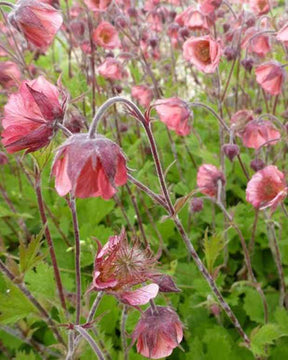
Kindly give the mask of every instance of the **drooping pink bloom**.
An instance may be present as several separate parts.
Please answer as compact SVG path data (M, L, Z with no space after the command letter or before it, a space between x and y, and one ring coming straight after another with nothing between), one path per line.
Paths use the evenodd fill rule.
M288 192L288 188L285 179L284 173L278 170L276 166L270 165L255 173L252 177L248 183L246 191L246 200L250 203L256 208L261 210L270 207L273 212L277 207L286 197Z
M279 95L282 90L282 86L285 79L285 71L281 64L275 61L270 61L260 65L256 67L255 72L256 76L256 80L263 89L268 93L272 95Z
M277 40L281 41L282 42L287 46L288 42L288 23L286 23L277 33L277 37L276 35Z
M93 281L88 291L104 291L115 296L124 303L134 306L144 305L151 299L157 296L159 288L157 284L153 283L134 290L132 288L136 285L142 284L151 278L154 273L152 266L155 264L156 260L151 254L149 250L143 250L136 242L129 244L125 231L123 229L119 235L112 236L104 246L98 243L98 251L94 263Z
M56 34L62 25L63 19L61 13L56 9L48 4L42 3L41 1L31 0L21 0L16 3L14 10L9 15L9 19L13 26L21 32L22 32L28 42L44 51L50 46Z
M20 83L21 75L18 65L10 61L6 61L4 62L0 62L0 85L7 89L16 85Z
M199 10L194 6L190 6L182 12L176 16L175 21L177 23L181 26L185 26L191 30L195 31L198 30L209 30L209 28L206 16Z
M250 120L251 122L254 118L253 111L245 109L242 109L233 114L230 120L231 124L231 129L238 134L242 132Z
M84 0L84 2L90 10L97 12L98 11L105 11L108 7L111 4L112 0Z
M133 86L131 92L132 97L136 99L139 103L139 104L145 108L148 108L153 98L153 92L148 86L144 85L139 85L137 86Z
M201 193L213 197L217 195L218 185L218 181L221 181L224 186L226 182L224 174L219 170L218 170L216 166L209 164L202 164L198 170L197 177L197 185Z
M176 97L165 99L160 99L155 102L155 108L161 121L166 124L168 128L175 131L177 135L185 136L190 134L191 128L189 124L189 118L191 113L186 103L182 100Z
M107 79L114 80L120 80L128 76L127 72L123 67L122 63L116 59L109 57L100 65L97 69L100 75Z
M268 13L270 10L269 0L249 0L250 6L254 13L258 15L262 15Z
M259 120L255 119L257 120L250 121L245 127L243 131L240 135L244 146L258 150L261 146L275 145L280 139L280 134L279 132L270 121Z
M24 81L20 87L18 93L12 94L4 108L4 116L2 123L3 130L1 135L3 144L9 153L13 153L25 149L29 152L37 150L47 145L53 135L56 121L62 121L64 115L65 97L60 102L59 98L61 94L58 88L53 85L42 76L34 80Z
M221 6L222 0L198 0L199 5L200 3L200 8L203 13L207 15L214 13L217 8Z
M52 169L52 174L56 177L55 182L55 186L57 191L60 196L64 196L71 191L77 198L100 197L107 200L114 196L117 191L116 187L124 185L127 181L126 159L119 146L115 143L103 136L97 135L93 138L89 138L88 134L75 134L66 140L58 150L55 157Z
M264 57L271 51L271 47L269 39L269 37L263 33L258 35L259 34L256 34L262 32L253 27L249 27L245 33L241 42L241 47L242 49L246 49L247 47L248 53L253 53L259 56L260 57Z
M98 45L106 49L113 49L118 48L122 45L119 38L118 33L114 26L109 23L105 21L102 21L94 31L93 34L93 39L96 43Z
M158 359L166 357L172 354L173 350L179 345L183 337L183 326L176 312L170 308L157 306L156 309L148 308L143 314L132 335L132 340L134 343L137 339L137 352L141 354L141 355L150 359Z
M212 39L210 35L194 38L188 38L183 45L183 54L184 58L192 64L199 70L205 73L211 73L215 72L220 60L222 50L219 42Z

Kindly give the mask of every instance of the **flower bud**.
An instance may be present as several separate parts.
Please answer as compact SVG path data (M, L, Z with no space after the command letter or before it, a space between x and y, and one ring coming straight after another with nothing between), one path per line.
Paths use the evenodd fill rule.
M152 48L156 48L156 47L158 44L158 38L156 37L151 37L149 40L149 44Z
M132 8L128 8L127 13L129 16L129 17L134 18L136 18L138 14L137 11L137 10L138 9L134 8L130 7Z
M4 165L8 163L8 159L7 155L3 152L1 150L0 155L0 165Z
M192 198L191 202L190 203L190 212L193 213L201 212L203 209L203 200L200 198Z
M73 133L78 133L83 129L85 128L85 118L80 112L77 108L75 108L67 110L64 123L65 127Z
M233 48L229 46L227 46L224 51L224 55L228 61L230 61L235 59L237 55L237 51Z
M179 34L182 39L185 40L188 38L190 33L189 32L188 28L186 27L181 27L179 30Z
M254 60L251 58L246 58L248 59L243 59L241 62L242 65L245 69L247 71L250 73L252 69L254 64Z
M260 159L257 158L253 160L250 163L250 165L251 169L255 171L256 172L263 169L265 166L265 162Z
M222 148L224 153L228 159L232 162L237 155L239 154L240 150L238 146L239 145L233 144L224 144Z

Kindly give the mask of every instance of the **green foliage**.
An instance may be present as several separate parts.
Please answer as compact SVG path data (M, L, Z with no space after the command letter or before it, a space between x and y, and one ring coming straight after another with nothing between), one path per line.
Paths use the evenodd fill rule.
M206 228L203 242L204 250L205 257L208 270L210 274L213 274L214 266L215 263L217 259L220 255L225 245L225 241L223 236L219 234L220 235L213 235L209 237L208 234L208 228L207 230Z

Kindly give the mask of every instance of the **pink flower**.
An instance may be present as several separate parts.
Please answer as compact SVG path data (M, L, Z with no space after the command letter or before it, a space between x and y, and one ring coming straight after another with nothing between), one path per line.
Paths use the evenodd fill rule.
M246 200L250 203L256 208L261 210L270 207L273 212L277 207L285 198L287 196L288 190L284 175L276 166L270 165L257 172L253 175L251 179L248 183L246 191Z
M98 45L106 49L113 49L118 48L122 45L119 38L118 33L114 26L113 26L109 23L105 21L102 21L94 31L93 34L93 39L96 43Z
M100 65L97 69L100 75L107 79L114 80L120 80L128 76L128 74L126 70L125 71L121 62L120 62L116 59L109 57Z
M147 86L143 85L138 85L140 86L133 86L131 92L132 97L134 97L139 103L139 104L145 108L148 108L153 98L153 93L151 89Z
M177 135L184 136L189 135L191 128L189 124L189 118L191 114L190 110L185 102L176 97L165 99L160 99L155 102L155 108L161 121L166 124L168 128L175 131Z
M108 241L103 247L98 242L98 251L94 263L93 281L88 291L104 291L115 296L121 301L132 306L144 305L151 299L157 297L159 286L155 283L138 288L135 290L130 290L133 286L141 284L149 280L154 273L151 268L156 261L148 250L142 250L137 243L129 244L124 230L118 235L110 237Z
M198 3L200 3L200 8L203 13L207 15L214 13L217 8L221 6L222 0L198 0Z
M264 90L268 93L272 95L278 95L282 92L282 87L285 77L285 71L283 67L278 62L274 61L270 61L256 67L255 72L256 76L256 80Z
M245 109L242 109L233 114L230 120L231 125L231 129L237 133L239 134L239 133L243 132L244 129L247 124L254 119L253 111Z
M254 13L255 13L258 15L262 15L267 13L270 11L269 0L250 0L250 6Z
M21 77L21 73L18 66L14 63L10 61L6 61L4 62L0 62L0 85L7 89L16 85L20 82Z
M288 23L286 23L278 32L276 37L277 39L278 40L282 42L287 46L288 42Z
M54 132L55 122L62 121L64 113L65 97L63 101L59 101L60 94L59 90L42 76L34 80L24 81L20 87L18 93L11 95L4 109L4 117L2 120L2 125L4 129L1 135L3 144L10 153L25 149L29 152L38 150L48 144Z
M177 23L181 26L185 26L191 30L209 30L209 28L206 16L199 10L198 10L193 6L191 6L176 16L175 21Z
M105 11L108 7L111 4L112 0L84 0L84 2L90 10L97 12L98 11Z
M243 131L240 135L244 146L258 150L261 146L275 145L280 139L280 134L279 132L270 121L259 120L255 119L257 120L250 121L245 127Z
M254 53L260 57L264 57L271 51L270 40L269 42L269 37L264 34L261 34L256 36L256 34L260 32L260 31L255 28L250 27L246 32L242 40L241 45L242 49L244 49L248 48L248 52L250 53Z
M222 185L225 185L226 180L224 174L219 170L218 170L216 166L209 164L202 164L198 170L197 177L197 185L200 191L204 194L213 197L217 195L218 185L218 184L219 179L222 183Z
M50 46L63 21L61 13L56 9L48 4L43 3L35 0L21 0L16 3L14 10L9 15L9 19L15 28L22 32L28 42L44 51Z
M71 191L77 198L100 197L106 200L110 199L117 192L116 187L124 185L127 181L126 159L118 145L105 137L98 135L91 139L87 134L76 134L68 138L58 150L55 157L52 169L52 174L56 177L55 182L55 186L57 191L60 196L64 196Z
M183 337L183 326L177 314L170 308L158 306L155 309L149 308L145 311L137 325L132 335L132 340L134 343L137 339L137 352L141 354L141 355L150 359L158 359L166 357L172 354L173 349L179 345Z
M184 58L192 64L199 70L205 73L211 73L215 72L218 66L222 52L220 44L216 41L211 38L209 34L206 36L194 38L191 38L185 41L183 45L183 54Z

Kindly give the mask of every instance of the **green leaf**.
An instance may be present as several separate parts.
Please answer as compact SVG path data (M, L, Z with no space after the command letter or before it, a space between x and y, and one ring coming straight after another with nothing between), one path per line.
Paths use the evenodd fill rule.
M28 316L33 312L37 311L35 307L31 303L19 289L9 280L5 279L7 284L5 292L0 294L0 324L11 324L16 322Z
M34 353L32 352L27 353L23 351L24 352L20 351L16 353L16 355L15 360L36 360L36 357Z
M206 229L204 237L204 250L207 267L210 274L212 275L215 262L223 249L223 248L225 244L224 237L220 235L213 235L210 237L208 237L208 229Z
M35 266L41 261L43 260L45 256L43 255L39 255L39 251L41 247L41 240L43 236L45 230L45 226L40 232L38 235L32 237L32 239L26 248L24 242L20 240L19 252L20 260L20 270L24 273Z
M279 326L275 324L266 324L260 328L255 330L251 337L251 349L254 355L257 356L264 356L266 353L266 346L268 345L272 345L276 339L277 339L284 335L280 330Z
M260 323L260 324L264 324L264 314L263 303L260 297L260 296L255 288L250 287L245 289L245 293L246 295L244 301L244 305L243 307L247 314L253 322L254 321Z

